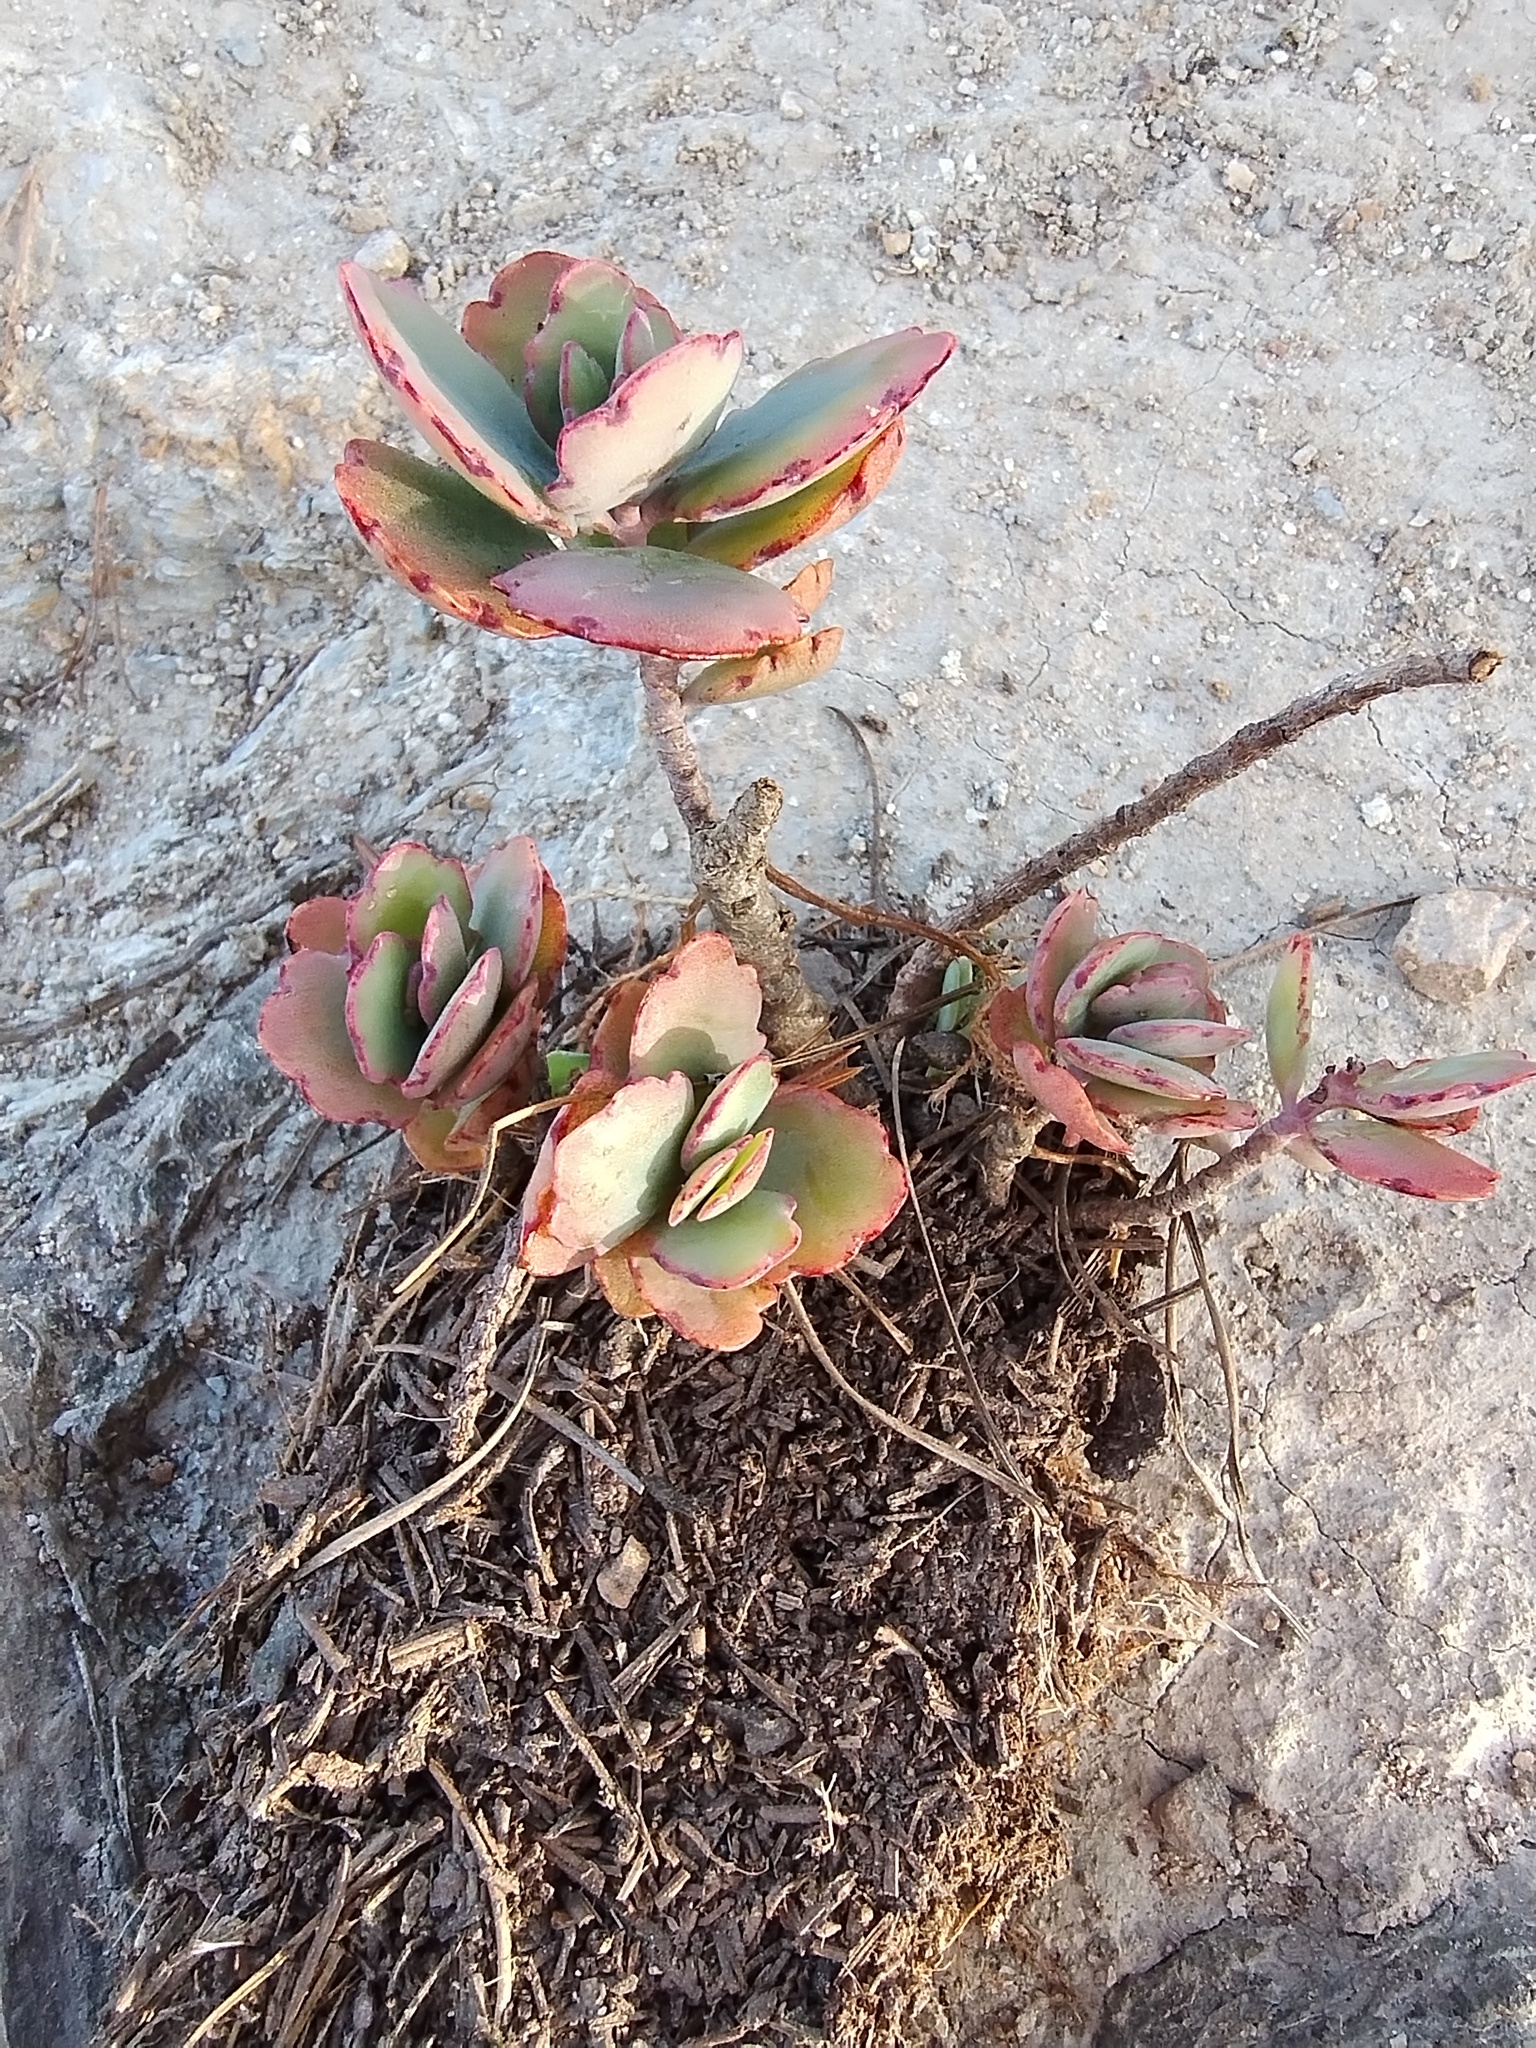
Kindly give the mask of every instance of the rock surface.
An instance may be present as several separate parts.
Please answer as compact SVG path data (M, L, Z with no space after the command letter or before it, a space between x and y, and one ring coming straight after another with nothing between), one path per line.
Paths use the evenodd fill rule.
M791 791L777 861L845 898L888 890L932 914L1304 688L1424 645L1497 644L1512 658L1486 690L1395 699L1313 738L1087 876L1116 924L1171 924L1219 955L1244 955L1309 912L1467 888L1507 897L1536 873L1529 662L1536 542L1526 482L1536 431L1536 249L1529 209L1536 52L1520 0L1357 7L1153 0L1139 7L887 0L784 11L765 0L552 0L535 14L491 0L290 0L281 8L64 0L0 24L5 325L0 344L0 815L8 820L0 1132L10 1606L0 1676L7 1926L0 2004L11 2048L79 2048L107 1966L90 1927L142 1845L144 1781L122 1808L97 1704L214 1580L312 1353L349 1206L388 1161L323 1136L248 1052L248 1031L293 896L350 873L350 841L417 834L469 855L509 830L535 831L584 931L663 927L689 895L677 826L642 744L627 660L573 643L503 644L439 623L365 564L329 489L349 434L405 434L352 343L330 273L370 235L398 234L424 291L454 310L511 254L551 244L623 260L693 328L741 323L751 349L743 397L805 358L911 322L954 326L964 347L918 408L903 469L871 514L832 540L844 659L805 690L697 720L720 789L776 771ZM1531 1523L1536 1102L1507 1096L1473 1142L1506 1173L1494 1202L1449 1212L1272 1171L1235 1203L1210 1247L1238 1342L1253 1548L1276 1597L1256 1591L1226 1522L1171 1455L1125 1488L1139 1515L1228 1588L1218 1623L1169 1625L1079 1742L1075 1869L998 1948L957 1953L952 1987L974 2035L1067 2047L1092 2039L1106 1991L1205 1937L1214 2033L1248 1992L1252 1927L1334 1930L1286 1950L1290 2010L1320 2011L1337 1957L1380 1941L1382 1998L1409 1995L1412 1928L1524 1913L1536 1696L1536 1531ZM1516 959L1463 1016L1406 986L1369 918L1321 941L1317 1056L1412 1056L1536 1040L1530 968ZM1231 1857L1169 1857L1165 1837L1192 1778L1229 1796ZM1226 1436L1219 1368L1195 1344L1185 1398L1195 1455L1218 1470ZM63 1487L89 1508L86 1551L50 1538L45 1512ZM176 1744L138 1688L127 1735L162 1764ZM26 813L89 753L100 772L42 823ZM1263 1013L1262 962L1222 983L1250 1024ZM864 721L879 788L834 707Z
M1531 924L1529 904L1490 890L1459 889L1426 895L1416 902L1392 949L1392 958L1408 982L1421 994L1441 1002L1466 1004L1491 989L1504 972L1513 950Z

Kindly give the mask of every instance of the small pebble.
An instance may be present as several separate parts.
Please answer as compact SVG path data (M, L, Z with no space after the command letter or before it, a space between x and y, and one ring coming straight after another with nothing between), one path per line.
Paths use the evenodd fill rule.
M398 279L406 274L411 260L410 247L402 234L387 225L368 235L355 252L355 260L364 268L386 280Z
M1530 924L1530 909L1523 901L1489 890L1456 889L1420 897L1393 946L1393 960L1412 987L1433 1000L1465 1004L1491 989L1504 971L1512 951Z
M1456 229L1450 234L1445 245L1444 256L1447 263L1458 265L1470 264L1480 259L1485 252L1485 240L1482 234L1466 229Z
M651 1554L647 1547L632 1535L625 1539L619 1556L597 1573L596 1588L605 1601L618 1609L628 1609L651 1563Z

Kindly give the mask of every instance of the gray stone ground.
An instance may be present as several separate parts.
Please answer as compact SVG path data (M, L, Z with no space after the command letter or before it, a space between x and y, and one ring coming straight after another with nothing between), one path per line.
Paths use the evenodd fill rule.
M6 2027L11 2048L66 2048L87 2036L103 1903L137 1829L88 1706L214 1575L302 1364L370 1154L311 1189L339 1153L262 1070L247 1039L290 892L366 836L414 831L465 851L510 828L536 831L583 924L663 923L686 889L679 834L638 738L628 662L578 645L511 646L429 624L361 561L327 484L342 441L391 417L345 330L331 266L380 228L402 234L428 287L455 307L508 255L550 244L624 260L692 326L740 322L751 344L746 392L807 356L910 321L954 326L964 348L922 404L904 470L870 517L834 541L845 660L802 693L699 721L720 784L775 770L792 790L779 858L829 889L865 894L877 842L892 887L940 915L983 879L1304 687L1411 647L1492 641L1513 658L1485 695L1397 700L1305 744L1090 877L1117 921L1166 923L1226 956L1329 899L1360 905L1463 886L1495 892L1505 925L1531 894L1536 46L1530 0L988 4L394 0L6 4L0 21L0 201L8 278L0 356L0 822L5 842L4 1129L7 1623L0 1667ZM1257 1597L1109 1703L1079 1742L1074 1874L995 1950L954 1962L976 2037L1063 2045L1100 2040L1486 2042L1536 2039L1526 1915L1536 1795L1536 1537L1531 1526L1536 1102L1505 1097L1473 1144L1507 1174L1495 1202L1451 1211L1270 1172L1233 1206L1212 1248L1240 1335L1254 1542L1301 1640ZM1398 912L1322 945L1322 1049L1398 1056L1533 1039L1529 938L1486 992L1425 996L1392 956ZM1169 1457L1132 1489L1193 1563L1238 1569L1204 1494ZM134 1103L81 1138L86 1110L154 1045L166 1061ZM860 759L829 706L881 718L879 842ZM1219 1379L1204 1362L1187 1397L1200 1454L1220 1458ZM95 1546L65 1540L46 1494L59 1479L89 1499ZM35 831L23 808L67 774L90 788ZM1251 1022L1264 984L1251 965L1226 984ZM176 968L90 1023L81 1004ZM1472 1926L1498 1948L1498 1990L1462 1934Z

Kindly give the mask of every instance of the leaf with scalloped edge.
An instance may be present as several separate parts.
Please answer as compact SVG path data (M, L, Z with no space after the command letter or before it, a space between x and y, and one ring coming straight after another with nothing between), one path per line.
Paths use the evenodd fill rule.
M548 534L509 515L457 473L376 442L352 440L335 472L335 488L362 541L385 569L422 600L450 616L506 637L549 637L552 629L520 613L492 583L493 576L553 547Z
M755 654L766 646L799 639L807 622L799 607L773 585L722 565L650 547L610 548L577 545L531 561L494 580L517 609L554 630L604 645L613 645L682 660L724 655Z
M742 357L742 337L735 333L691 335L626 377L594 407L563 426L557 443L560 474L548 488L549 500L579 525L588 524L606 512L641 498L657 480L708 434L718 418L738 374Z
M906 1173L891 1154L881 1120L820 1089L792 1085L780 1087L763 1121L775 1132L772 1149L757 1191L777 1191L791 1197L802 1240L791 1261L795 1270L813 1275L837 1270L890 1223L907 1197Z
M830 627L779 646L766 648L754 655L715 661L696 674L682 691L683 702L690 708L722 704L735 704L787 691L822 675L835 663L845 637L842 627Z
M501 268L493 280L486 299L466 306L460 328L467 343L488 361L515 390L520 392L526 367L526 347L548 312L550 295L561 277L581 260L555 251L534 251Z
M263 1003L256 1032L259 1044L278 1069L297 1084L306 1102L322 1117L341 1123L376 1122L398 1129L409 1121L415 1110L396 1086L370 1082L360 1070L346 1022L348 962L330 952L306 949L284 960L275 992Z
M733 1352L745 1348L761 1333L763 1311L772 1304L777 1290L771 1285L760 1284L734 1289L706 1288L668 1271L655 1260L638 1254L628 1260L630 1276L638 1295L682 1337L712 1351Z
M690 1174L707 1157L747 1136L762 1118L778 1086L771 1056L762 1052L742 1063L713 1087L698 1111L683 1144L680 1162L684 1172Z
M1275 974L1266 1004L1265 1031L1266 1052L1271 1075L1286 1108L1295 1104L1304 1085L1311 1030L1311 990L1313 967L1313 943L1309 935L1297 932L1290 937Z
M723 933L705 932L681 946L670 966L647 986L636 1013L629 1040L630 1074L637 1076L684 1073L695 1083L713 1082L718 1076L729 1075L764 1051L767 1041L758 1026L763 999L756 971L740 962Z
M1348 1114L1317 1119L1308 1126L1307 1137L1328 1162L1351 1178L1401 1193L1436 1200L1478 1199L1492 1193L1500 1177L1495 1171L1415 1130Z
M554 1155L554 1201L547 1226L561 1243L593 1253L610 1250L667 1207L680 1175L680 1145L694 1115L694 1092L685 1074L677 1071L665 1077L643 1078L626 1084L600 1110L558 1140Z
M911 328L860 344L837 355L807 363L751 405L726 418L710 439L669 477L657 496L658 507L669 517L689 521L710 520L774 503L842 464L885 431L914 400L956 346L954 335Z
M347 954L347 899L336 896L322 896L307 900L295 907L287 922L284 935L292 951L311 950L341 955Z
M1080 1080L1053 1062L1036 1043L1019 1037L1009 1049L1023 1085L1049 1119L1061 1125L1068 1146L1086 1143L1112 1154L1127 1155L1131 1148L1125 1139L1099 1114Z
M695 1216L674 1225L661 1220L638 1232L629 1247L632 1256L649 1256L669 1272L708 1289L732 1289L753 1285L797 1252L801 1239L793 1199L780 1192L768 1191L760 1184L727 1212L706 1223Z
M885 487L894 472L905 441L905 424L898 419L876 440L814 482L764 508L704 524L665 520L651 529L650 545L677 549L744 569L764 564L800 546L830 535L864 510Z
M410 941L413 949L420 944L430 914L439 897L446 897L461 922L467 923L471 912L471 893L465 870L458 860L437 855L421 842L402 841L387 850L372 867L359 892L349 902L348 933L351 952L360 959L382 931L395 932Z
M534 427L521 397L496 370L404 280L384 281L351 261L340 266L343 292L359 334L378 371L426 440L481 492L516 518L561 532L570 531L566 518L552 508L541 491L556 475L552 455Z

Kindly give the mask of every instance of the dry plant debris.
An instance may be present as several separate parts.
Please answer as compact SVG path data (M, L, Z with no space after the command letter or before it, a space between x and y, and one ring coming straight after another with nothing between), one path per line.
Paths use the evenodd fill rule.
M905 1108L933 1265L910 1207L855 1278L808 1283L795 1306L846 1379L903 1427L885 1430L828 1381L794 1317L782 1312L751 1352L726 1358L615 1320L585 1284L511 1282L481 1235L444 1256L428 1285L391 1293L447 1221L440 1189L364 1216L321 1345L313 1391L263 1501L264 1527L218 1593L132 1681L184 1690L196 1732L185 1770L157 1805L142 1904L105 2029L109 2048L406 2048L406 2044L828 2041L864 2048L920 2037L947 1949L973 1920L991 1928L1060 1868L1063 1826L1053 1796L1072 1709L1149 1644L1183 1632L1180 1594L1089 1468L1121 1475L1161 1427L1155 1354L1101 1320L1103 1291L1128 1302L1160 1246L1072 1247L1073 1282L1054 1248L1049 1165L1001 1212L973 1199L973 1137L952 1097L940 1128L917 1086ZM476 1449L454 1456L455 1393L478 1380L491 1343ZM948 1455L946 1445L1027 1474L1024 1498L994 1491ZM984 1429L953 1345L958 1330L988 1416Z

